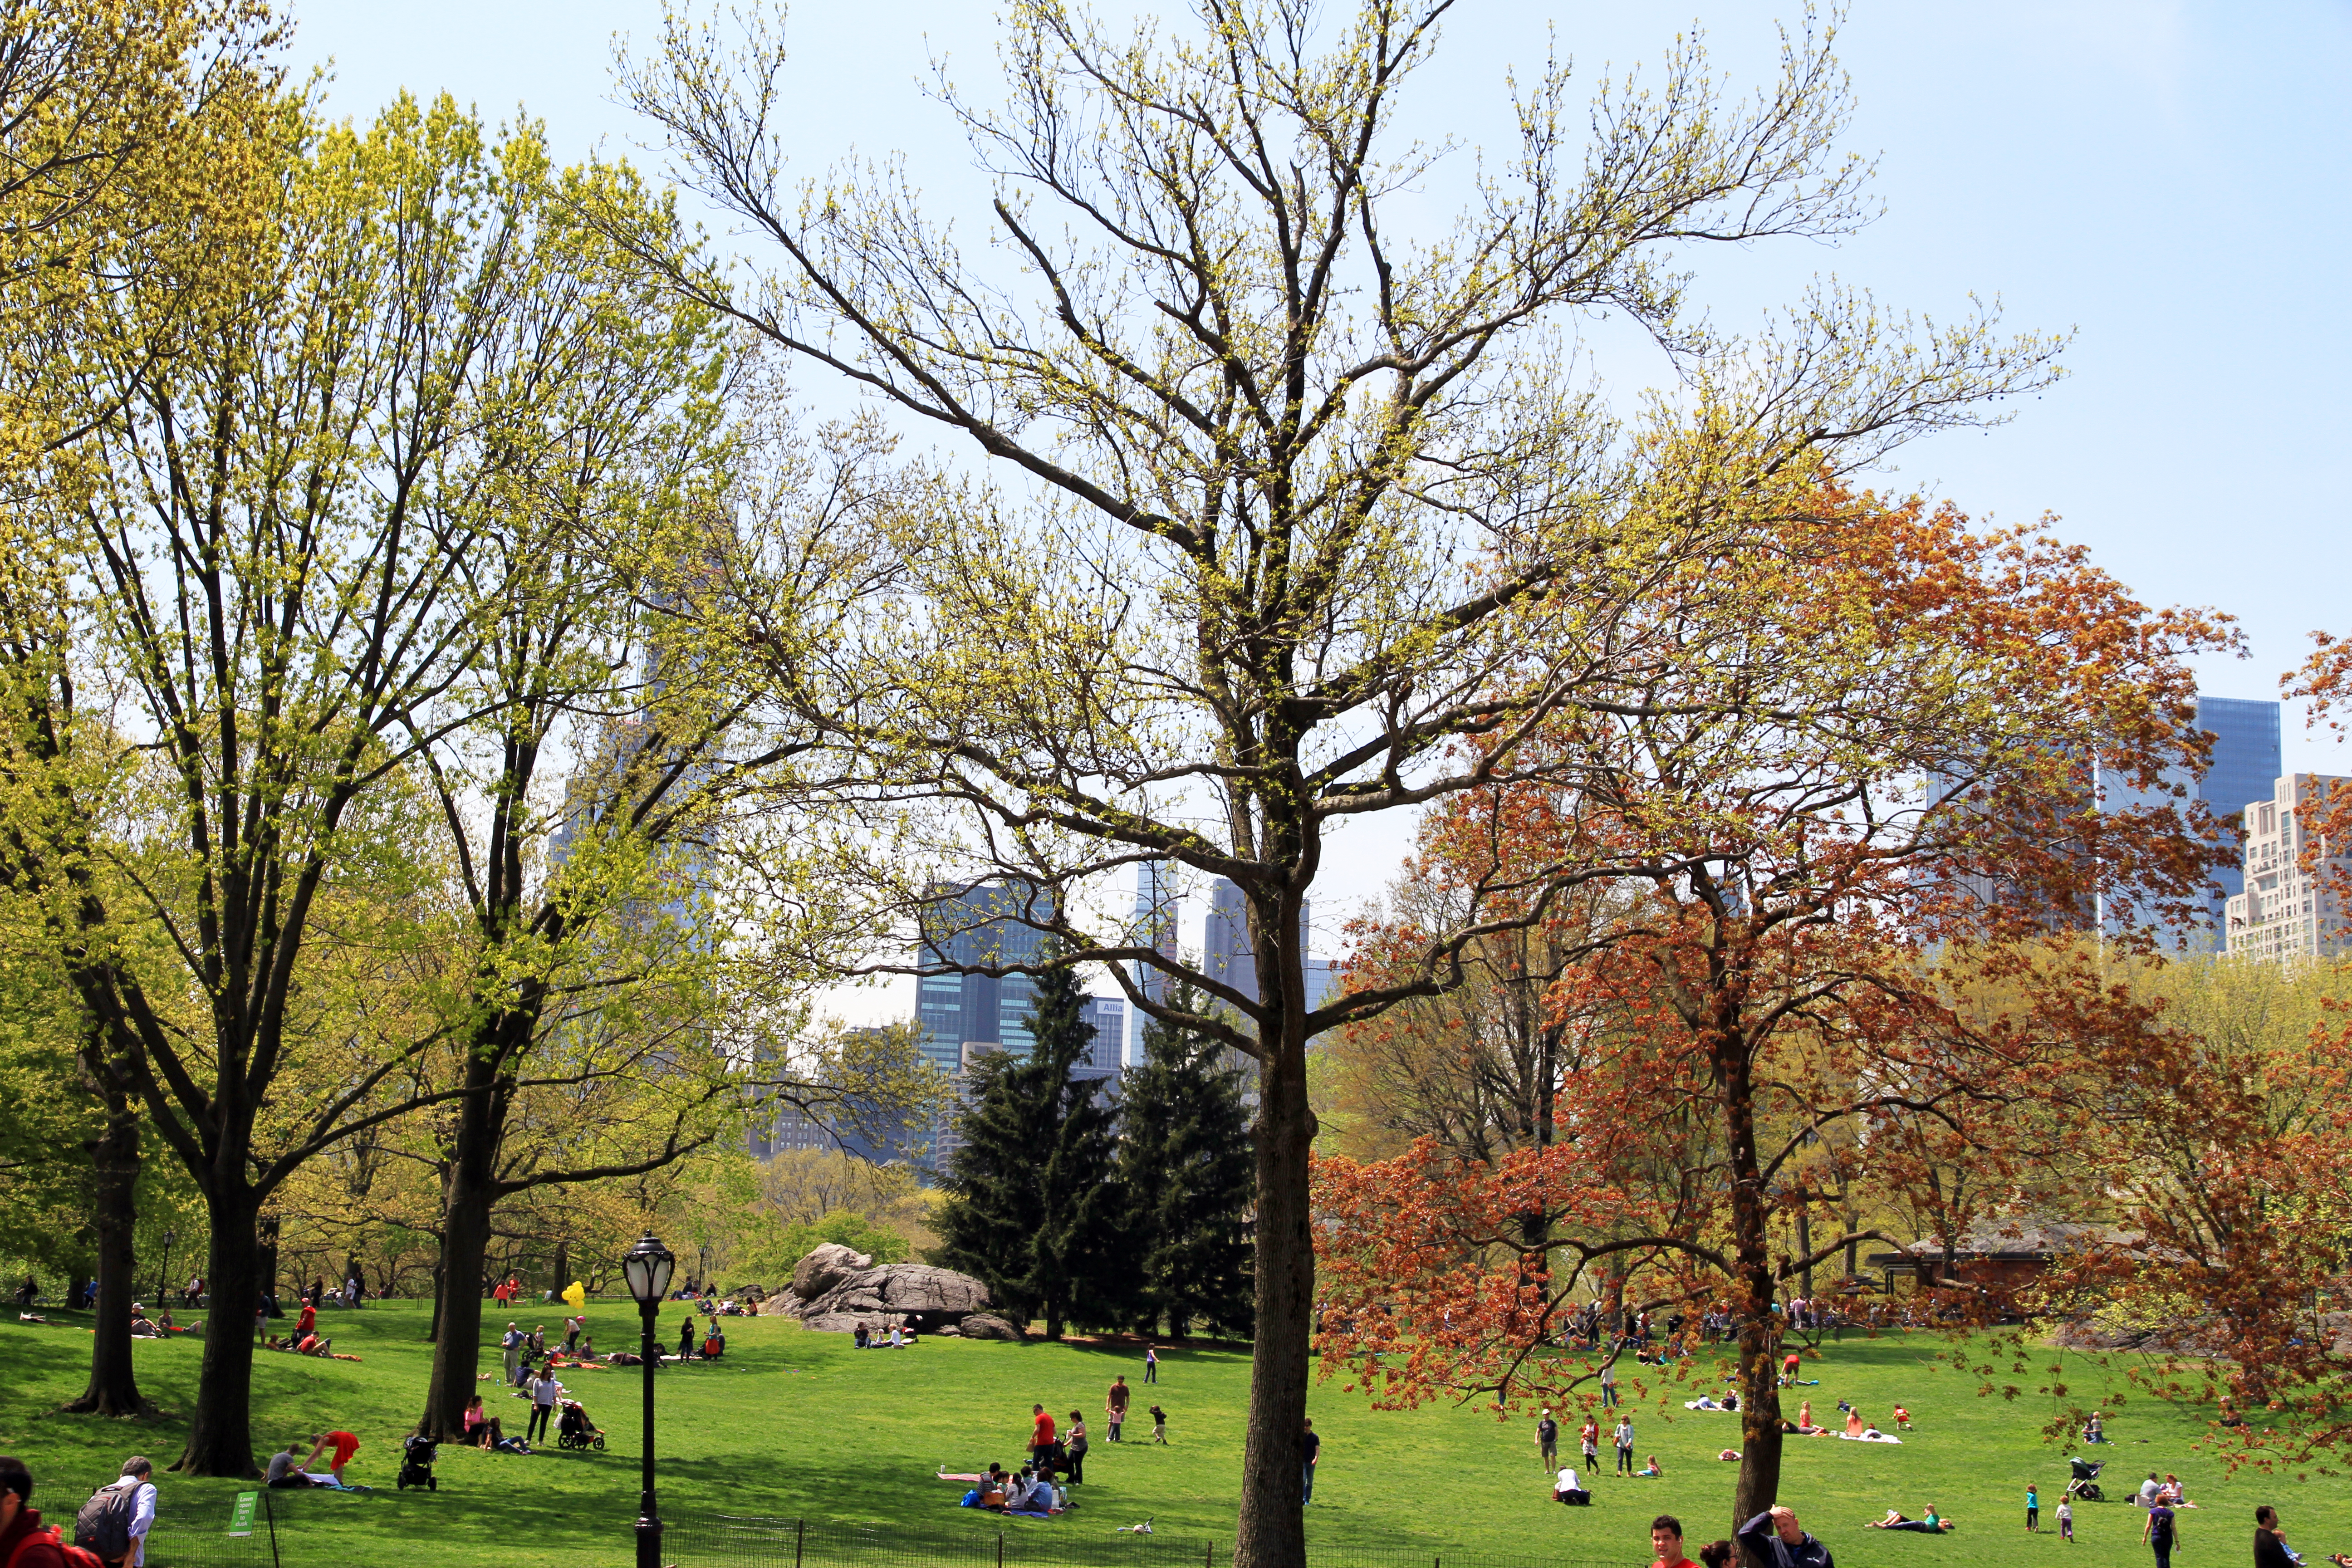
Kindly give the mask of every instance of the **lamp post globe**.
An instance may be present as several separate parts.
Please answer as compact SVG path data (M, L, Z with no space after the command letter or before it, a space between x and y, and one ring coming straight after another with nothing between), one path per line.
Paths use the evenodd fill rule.
M640 1516L635 1526L637 1568L661 1568L662 1526L656 1513L655 1488L655 1408L653 1375L656 1363L656 1317L674 1274L677 1259L655 1236L647 1231L622 1258L624 1279L641 1313L641 1371L643 1400Z

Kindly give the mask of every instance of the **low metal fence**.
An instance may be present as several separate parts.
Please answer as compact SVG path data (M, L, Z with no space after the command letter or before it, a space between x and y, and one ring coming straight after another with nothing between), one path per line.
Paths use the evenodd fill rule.
M1069 1514L1052 1521L1006 1521L993 1528L963 1530L857 1525L786 1517L696 1512L666 1518L661 1560L678 1568L712 1568L720 1563L753 1568L1232 1568L1231 1540L1117 1529L1109 1518L1082 1522ZM1307 1568L1623 1568L1622 1563L1452 1551L1309 1545L1307 1552Z

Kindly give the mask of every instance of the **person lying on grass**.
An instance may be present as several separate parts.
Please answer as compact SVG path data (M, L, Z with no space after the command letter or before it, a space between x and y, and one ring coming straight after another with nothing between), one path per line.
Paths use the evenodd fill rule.
M1890 1507L1884 1521L1866 1521L1867 1527L1886 1530L1940 1533L1951 1531L1955 1527L1952 1522L1940 1517L1933 1505L1929 1505L1921 1520L1911 1520Z

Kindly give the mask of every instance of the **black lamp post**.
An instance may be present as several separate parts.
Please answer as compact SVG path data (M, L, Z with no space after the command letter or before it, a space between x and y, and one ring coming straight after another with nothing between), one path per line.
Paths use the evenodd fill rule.
M643 1388L641 1511L636 1526L637 1568L661 1568L661 1524L656 1512L655 1469L654 1372L656 1364L656 1327L657 1311L669 1286L677 1261L672 1254L648 1231L622 1259L626 1284L640 1310L642 1332L641 1355Z
M170 1271L169 1268L171 1253L176 1239L174 1232L168 1227L163 1235L163 1248L155 1293L159 1301L165 1297Z

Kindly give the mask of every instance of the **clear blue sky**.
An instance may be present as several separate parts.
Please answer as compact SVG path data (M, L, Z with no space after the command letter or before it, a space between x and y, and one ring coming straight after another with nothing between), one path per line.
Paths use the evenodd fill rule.
M2026 521L2044 511L2149 602L2210 604L2242 620L2252 657L2202 669L2203 689L2224 697L2271 698L2315 627L2352 634L2347 481L2352 475L2352 317L2345 298L2352 241L2352 0L2271 0L2260 5L2132 0L1976 0L1959 5L1858 0L1840 45L1861 101L1849 145L1878 159L1885 217L1836 250L1810 246L1701 257L1704 295L1727 323L1739 324L1818 271L1834 271L1900 306L1948 314L1972 291L2002 297L2016 325L2078 331L2069 379L1998 431L1946 437L1905 452L1886 485L1947 496L1977 516ZM296 0L298 61L332 67L331 110L364 118L396 89L449 90L495 117L522 107L547 122L561 155L633 151L645 132L611 95L611 38L653 32L659 0ZM906 152L916 181L953 205L974 193L962 140L919 87L933 55L975 96L993 80L993 6L982 0L831 0L793 9L790 112L811 174L844 153ZM1650 61L1696 16L1735 79L1752 84L1770 68L1774 18L1799 16L1798 5L1731 0L1556 5L1465 0L1420 101L1414 131L1501 148L1509 127L1497 114L1504 72L1539 67L1549 35L1589 81L1602 66ZM2293 710L2284 723L2288 768L2352 773L2352 752L2307 735ZM1343 891L1370 894L1388 872L1367 852Z

